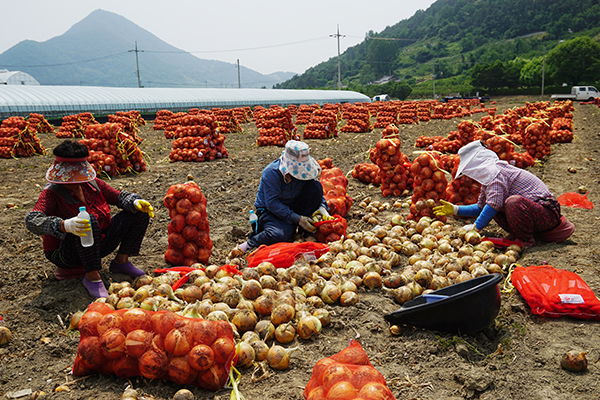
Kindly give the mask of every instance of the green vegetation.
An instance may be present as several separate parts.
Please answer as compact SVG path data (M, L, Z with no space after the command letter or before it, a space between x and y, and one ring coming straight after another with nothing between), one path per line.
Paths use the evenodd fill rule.
M369 83L386 76L392 76L411 87L410 98L433 97L435 73L435 93L441 96L456 92L471 94L524 93L540 93L543 70L545 86L555 85L594 84L600 81L600 43L600 4L594 0L565 0L560 2L549 0L438 0L429 9L417 11L414 16L385 29L381 33L369 32L363 42L346 50L341 57L342 82L348 89L359 91L368 95L386 93L383 88ZM335 88L337 80L337 57L309 69L303 74L275 86L277 88ZM405 91L392 97L401 98Z

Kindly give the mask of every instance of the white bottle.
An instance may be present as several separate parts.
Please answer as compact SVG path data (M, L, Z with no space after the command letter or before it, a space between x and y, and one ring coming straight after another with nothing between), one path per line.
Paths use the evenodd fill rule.
M94 243L93 231L86 232L86 236L82 236L80 237L81 243L83 247L89 247L93 245ZM91 222L90 217L86 210L86 207L82 206L79 210L78 218L85 219Z
M257 233L257 225L258 219L254 211L255 210L250 210L249 213L249 220L252 227L253 232Z

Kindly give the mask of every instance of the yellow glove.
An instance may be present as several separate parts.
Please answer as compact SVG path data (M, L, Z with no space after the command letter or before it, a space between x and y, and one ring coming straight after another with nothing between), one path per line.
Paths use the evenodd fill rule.
M71 233L77 236L82 237L87 236L87 232L91 231L91 226L89 220L76 217L72 217L74 218L67 219L63 221L63 227L66 232Z
M147 213L150 217L154 217L153 208L148 201L140 199L138 199L134 201L134 205L137 210Z
M313 226L310 219L309 218L305 216L301 216L299 221L298 223L301 228L308 232L312 232L316 231L316 227Z
M433 211L435 215L440 216L447 216L455 214L458 212L458 206L452 204L444 200L439 200L442 204L441 206L437 206L433 208Z
M319 209L312 214L313 220L314 220L316 216L320 215L322 216L322 220L325 221L334 219L328 212L324 207L319 207Z

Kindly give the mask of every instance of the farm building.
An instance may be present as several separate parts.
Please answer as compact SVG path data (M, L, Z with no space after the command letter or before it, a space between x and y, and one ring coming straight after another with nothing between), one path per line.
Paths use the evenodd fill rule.
M0 69L0 85L41 85L35 78L28 74L24 72L18 71L11 71L4 69Z
M67 86L12 86L0 87L0 120L12 116L26 116L30 113L42 113L48 118L59 118L63 116L83 112L90 112L95 115L106 115L119 111L136 110L145 115L155 114L159 110L165 109L175 112L186 111L192 108L226 108L280 105L281 106L308 104L371 102L370 97L352 91L316 90L254 89L164 88L130 88Z

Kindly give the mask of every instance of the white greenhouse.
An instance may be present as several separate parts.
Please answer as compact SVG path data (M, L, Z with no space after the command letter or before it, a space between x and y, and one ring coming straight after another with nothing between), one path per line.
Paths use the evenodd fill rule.
M144 115L150 115L164 109L175 112L186 111L192 108L208 109L215 108L231 108L248 106L252 107L278 105L282 106L310 104L372 102L368 96L352 91L320 90L251 89L170 88L130 88L67 86L15 86L0 86L0 120L13 116L28 116L31 112L44 114L46 118L59 118L63 116L85 112L90 112L95 115L113 114L118 111L138 110Z
M28 74L24 72L18 71L11 71L4 69L0 69L0 85L41 85L35 78Z

